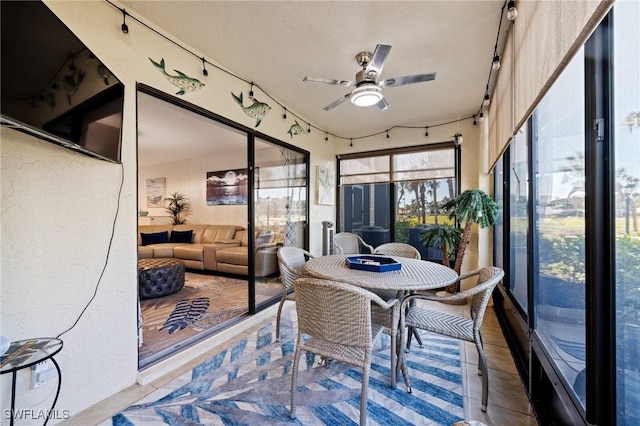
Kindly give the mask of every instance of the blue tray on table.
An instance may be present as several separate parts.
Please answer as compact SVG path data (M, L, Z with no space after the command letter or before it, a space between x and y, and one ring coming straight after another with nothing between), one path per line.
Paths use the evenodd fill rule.
M346 258L346 262L349 268L377 272L387 272L401 269L401 264L391 258L379 256L361 255L356 256L349 256Z

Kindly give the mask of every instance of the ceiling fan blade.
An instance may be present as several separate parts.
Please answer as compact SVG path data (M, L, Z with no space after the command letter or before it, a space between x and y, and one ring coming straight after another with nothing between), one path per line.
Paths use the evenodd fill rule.
M389 105L385 98L383 98L375 105L382 111L387 110L389 107Z
M339 98L335 101L323 108L326 112L336 107L342 103L350 99L352 93L348 93L343 96Z
M428 73L424 74L421 74L409 76L405 76L386 79L379 83L380 87L393 87L422 82L434 80L436 76L436 73Z
M365 73L368 77L372 78L376 78L381 74L386 60L389 54L391 49L391 45L384 45L378 44L375 49L372 56L371 60L365 69ZM375 71L374 75L370 74Z
M353 84L353 82L348 80L327 79L321 78L317 78L305 76L303 80L303 81L308 82L320 83L325 84L336 85L345 86L349 86Z

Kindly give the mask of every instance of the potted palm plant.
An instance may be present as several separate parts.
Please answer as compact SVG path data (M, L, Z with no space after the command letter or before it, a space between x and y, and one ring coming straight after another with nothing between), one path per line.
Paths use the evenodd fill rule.
M445 234L441 227L445 227L458 229L459 234L459 242L455 259L454 269L459 275L465 251L469 241L469 236L472 224L477 224L482 228L493 226L496 222L498 213L500 206L483 190L478 188L465 191L453 199L444 204L443 209L450 212L450 217L455 219L457 223L463 226L462 230L454 226L448 225L440 225L423 231L422 238L423 241L444 241L447 249L448 250L457 245L451 243L456 241L454 240L446 241L442 239ZM459 291L459 284L458 282L447 287L446 290L453 293ZM443 249L443 264L449 264L445 259L445 252L442 242L439 243Z
M166 210L172 218L172 225L186 224L187 220L186 216L191 212L191 205L189 199L183 194L179 192L175 192L165 199L168 203Z

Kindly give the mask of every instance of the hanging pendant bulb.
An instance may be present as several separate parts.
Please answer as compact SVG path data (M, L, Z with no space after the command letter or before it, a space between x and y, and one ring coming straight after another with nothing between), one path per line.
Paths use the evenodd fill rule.
M512 21L517 17L518 13L518 12L515 5L515 1L511 0L508 3L508 7L507 18Z
M125 9L121 9L123 16L123 22L121 26L121 29L122 33L127 34L128 34L129 30L129 29L126 23L126 17L127 13Z
M282 117L283 119L287 119L287 110L288 109L284 108L283 116Z
M386 132L386 138L389 139L390 138L388 129Z
M490 98L488 93L486 93L484 97L482 105L485 106L485 107L490 105Z
M492 70L496 71L499 70L500 66L501 66L500 59L499 55L495 54L493 59L492 66Z
M429 135L428 131L428 127L425 127L425 137L428 137Z
M308 128L307 132L310 133L311 133L311 127L309 123L306 124L308 124Z
M476 116L473 116L473 126L476 126L477 124Z
M477 121L482 122L484 121L484 116L483 112L480 112L479 116L479 120Z
M325 133L325 142L329 141L328 140L328 133Z
M206 62L204 57L202 57L203 68L202 72L205 77L208 76L208 70L206 68Z
M254 95L253 88L254 83L252 82L251 81L251 85L249 93L249 97L252 98L253 98Z

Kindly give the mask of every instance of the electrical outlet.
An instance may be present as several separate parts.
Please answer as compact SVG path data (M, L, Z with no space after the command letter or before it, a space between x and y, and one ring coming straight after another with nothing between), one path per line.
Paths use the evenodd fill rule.
M32 373L31 384L31 388L35 389L45 384L46 380L51 378L49 374L45 374L52 369L50 365L49 360L46 360L31 366Z

